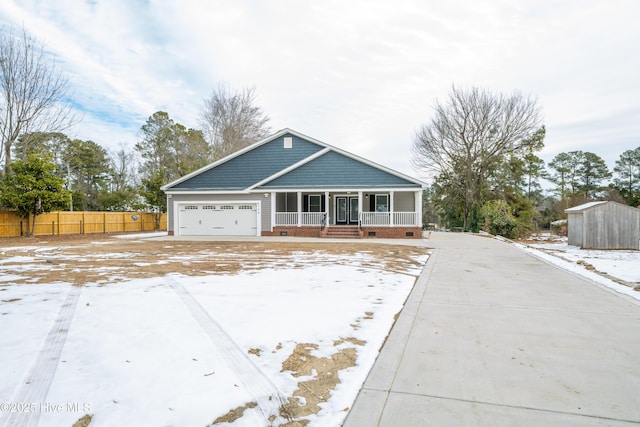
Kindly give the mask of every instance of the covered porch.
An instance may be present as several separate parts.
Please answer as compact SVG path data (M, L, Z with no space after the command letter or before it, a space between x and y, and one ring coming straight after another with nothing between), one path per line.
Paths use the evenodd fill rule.
M360 231L372 227L396 228L409 227L413 229L422 228L422 191L413 191L391 189L381 190L342 191L338 190L326 191L297 191L271 192L272 216L272 223L274 230L283 229L291 230L291 227L307 228L314 227L321 230L326 227L357 227Z

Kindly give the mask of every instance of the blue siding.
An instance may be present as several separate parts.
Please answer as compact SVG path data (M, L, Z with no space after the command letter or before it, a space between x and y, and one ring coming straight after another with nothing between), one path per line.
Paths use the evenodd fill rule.
M338 187L342 188L349 187L411 187L420 188L417 184L346 156L332 151L327 153L312 161L260 187L265 189L272 188L325 188Z
M212 168L175 185L170 189L198 190L202 189L213 190L236 190L246 188L294 164L323 149L323 147L292 135L284 135L217 166ZM293 137L293 147L289 149L284 149L284 137Z

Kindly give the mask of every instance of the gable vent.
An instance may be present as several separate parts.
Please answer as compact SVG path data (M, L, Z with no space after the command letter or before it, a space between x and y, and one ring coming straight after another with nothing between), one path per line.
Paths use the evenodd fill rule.
M289 149L292 148L293 144L293 140L292 137L284 137L284 147L285 149Z

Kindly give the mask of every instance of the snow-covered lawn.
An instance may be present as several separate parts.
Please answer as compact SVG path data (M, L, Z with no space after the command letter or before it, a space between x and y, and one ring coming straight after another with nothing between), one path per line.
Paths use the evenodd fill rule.
M524 242L515 244L521 248L559 267L592 280L615 291L640 300L640 251L630 250L588 250L568 245L566 237L547 235L543 235Z
M183 244L136 239L106 239L75 244L51 242L0 248L0 425L14 425L16 412L35 411L31 426L71 426L80 419L95 426L206 426L211 425L256 426L340 426L367 375L382 344L429 255L427 248L375 245L326 245L314 246L275 244L214 245L197 241Z

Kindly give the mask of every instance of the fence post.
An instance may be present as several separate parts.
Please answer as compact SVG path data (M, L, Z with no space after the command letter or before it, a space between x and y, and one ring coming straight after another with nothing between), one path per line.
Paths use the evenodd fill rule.
M23 221L20 221L20 235L22 238L23 234Z
M145 231L144 226L144 219L141 219L141 231Z
M52 236L56 235L55 234L55 221L52 221Z
M81 235L84 234L83 231L83 222L84 221L80 220L80 233Z
M106 213L103 213L103 233L106 234Z

